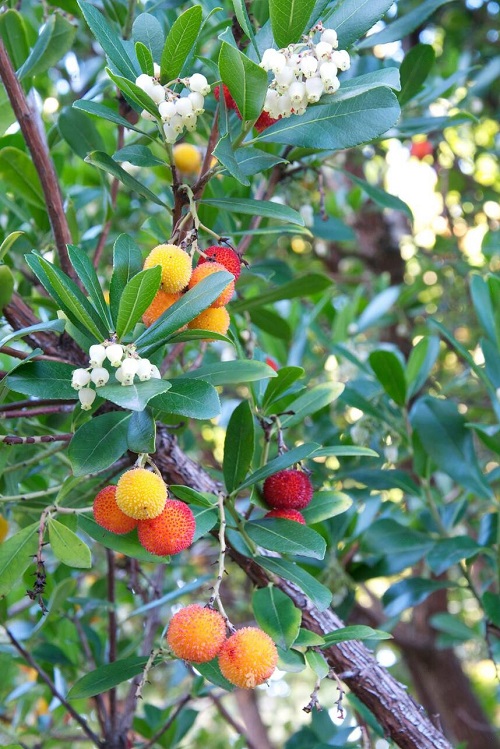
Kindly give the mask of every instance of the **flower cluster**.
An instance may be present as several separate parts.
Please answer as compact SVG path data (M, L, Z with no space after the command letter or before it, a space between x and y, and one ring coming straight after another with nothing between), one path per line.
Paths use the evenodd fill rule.
M265 50L260 65L264 70L272 72L274 77L267 91L264 108L271 118L277 119L295 114L304 114L308 105L319 101L322 95L335 93L340 85L337 72L348 70L350 66L350 56L346 50L338 50L338 39L334 29L324 29L320 22L301 43L293 44L282 50L270 48ZM315 44L313 39L317 31L321 32L320 41Z
M98 388L107 384L110 377L110 370L103 365L107 363L115 369L114 375L117 382L124 386L132 385L136 376L141 381L146 381L152 378L161 379L161 374L156 366L151 364L149 360L141 358L136 352L133 345L124 346L117 343L105 341L104 343L91 346L89 350L89 366L85 368L78 368L73 371L71 386L78 391L78 396L83 410L90 410L96 396L96 391L92 387Z
M142 74L135 81L136 85L148 95L158 105L158 113L163 125L163 130L166 142L172 145L185 130L192 131L196 130L197 117L204 113L204 98L210 91L210 86L205 76L198 73L184 79L178 79L174 82L184 83L185 89L179 94L170 89L168 85L164 86L160 84L160 67L155 63L153 76ZM146 119L155 120L154 115L143 109L142 116Z

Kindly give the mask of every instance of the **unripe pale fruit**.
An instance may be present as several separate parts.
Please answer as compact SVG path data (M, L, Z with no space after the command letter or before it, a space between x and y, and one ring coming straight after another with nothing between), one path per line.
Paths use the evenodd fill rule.
M200 256L198 263L198 265L208 262L216 262L222 265L227 270L234 275L236 281L239 277L241 273L241 261L237 253L233 250L227 247L221 246L210 246L204 251L206 257Z
M208 308L202 312L188 324L188 329L206 330L224 335L227 333L230 323L230 317L225 307L220 307L218 308ZM214 339L207 338L206 340L209 341Z
M226 271L225 267L219 263L215 262L200 264L194 269L189 283L189 290L197 284L210 275L217 272ZM223 307L229 302L234 292L234 281L231 281L225 288L216 300L212 303L211 307Z
M312 499L313 489L311 482L307 474L299 470L293 469L287 469L278 472L266 478L263 488L263 496L268 505L274 509L302 509L306 507Z
M162 283L163 291L170 294L176 293L182 291L186 286L190 280L192 269L190 256L179 247L172 244L161 244L154 248L147 257L144 264L145 270L160 264L162 271Z
M305 525L306 523L305 519L301 513L297 510L293 509L274 509L266 514L263 518L271 518L284 519L300 523Z
M134 468L124 473L120 478L117 484L116 499L118 506L126 515L137 520L144 520L157 517L163 511L167 498L167 488L163 480L156 474L143 468Z
M251 689L265 682L273 673L276 667L278 656L275 644L267 634L258 628L254 627L249 627L239 630L228 638L224 643L219 654L219 665L222 673L226 679L236 686L245 689Z
M9 524L7 520L1 515L0 516L0 543L2 543L5 539L8 533L9 528Z
M188 174L196 174L200 171L202 160L200 151L193 145L188 143L178 143L173 150L173 155L175 166L182 172Z
M205 663L216 657L226 639L226 624L220 613L216 611L197 604L192 604L177 612L172 618L167 633L167 641L170 648L177 657L193 663Z
M195 518L189 506L179 500L167 500L163 510L156 518L149 520L144 520L138 523L138 536L140 544L150 553L161 556L176 554L186 549L191 545L196 527Z
M129 532L137 526L137 520L126 515L118 506L116 500L116 486L111 485L103 488L96 496L93 505L93 512L94 518L97 524L109 531L118 534L124 534Z

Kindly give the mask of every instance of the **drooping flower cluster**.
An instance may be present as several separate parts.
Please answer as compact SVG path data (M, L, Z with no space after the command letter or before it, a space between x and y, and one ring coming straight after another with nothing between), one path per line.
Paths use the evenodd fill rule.
M263 69L275 75L269 86L263 110L274 120L294 114L304 114L308 105L318 102L323 94L334 94L340 86L338 72L350 69L350 56L346 50L339 50L337 35L334 29L324 29L320 22L311 31L302 43L289 45L286 49L278 50L271 48L265 50L260 65ZM321 34L319 43L314 43L313 38L319 30Z
M91 346L89 350L89 366L85 368L78 368L73 371L71 386L78 391L78 396L83 410L90 410L96 396L96 391L92 386L98 388L107 384L110 378L111 371L103 365L107 363L115 369L114 376L117 382L124 386L132 385L136 376L139 381L146 381L152 378L161 379L161 374L156 366L151 364L149 360L141 357L137 354L133 345L124 346L110 341L105 341L104 343Z
M174 82L182 82L185 87L180 94L175 92L167 86L160 85L160 67L155 63L153 76L142 74L135 81L136 85L142 90L157 104L159 116L162 120L164 136L167 143L173 144L185 129L189 131L195 131L198 116L204 113L204 98L210 91L210 86L205 76L198 73L184 79L178 79ZM147 110L143 110L142 115L145 119L155 120L154 116Z

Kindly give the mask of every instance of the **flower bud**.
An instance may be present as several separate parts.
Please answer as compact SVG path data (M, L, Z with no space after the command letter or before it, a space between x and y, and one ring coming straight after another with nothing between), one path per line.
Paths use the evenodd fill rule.
M205 96L210 93L210 86L205 76L196 72L194 75L187 79L187 86L192 92L196 92L200 93Z
M280 73L285 68L287 64L287 60L284 54L277 51L275 55L272 59L271 70L276 75Z
M298 82L296 81L289 86L288 93L291 102L294 107L301 104L302 100L305 95L306 91L304 83Z
M332 60L337 66L341 71L345 71L349 69L351 63L349 53L345 50L339 50L332 53Z
M153 64L154 72L154 77L159 80L160 79L161 71L160 65L156 63Z
M112 366L117 367L119 366L122 360L124 352L123 350L123 346L119 344L113 344L106 348L106 357L110 362Z
M135 85L139 87L142 90L149 95L154 83L152 79L149 75L143 73L136 78Z
M338 39L336 31L333 29L326 29L322 32L321 37L321 41L330 44L335 50L338 46Z
M99 344L90 346L89 350L90 364L93 367L100 367L106 357L106 348L101 344Z
M91 377L92 382L98 387L104 386L108 382L109 378L109 371L102 367L97 367L92 370Z
M302 58L300 62L300 69L303 74L306 78L312 77L316 72L318 68L318 61L313 55L309 55Z
M183 119L180 115L176 114L171 118L169 125L172 130L178 135L183 132L184 126Z
M71 387L76 390L80 390L89 384L90 380L90 373L86 370L82 368L78 368L72 372L72 380Z
M163 126L163 130L166 142L172 145L177 140L178 134L169 124L165 123Z
M96 391L90 388L83 388L79 391L78 395L81 405L82 410L90 410L94 401L96 397Z
M321 79L325 85L335 80L337 75L337 65L333 62L326 62L321 65L320 70L320 75Z
M169 121L177 112L176 106L174 102L170 101L164 101L159 104L158 109L160 115L163 121Z
M136 374L140 381L146 381L152 378L152 366L148 359L140 359Z
M276 55L279 54L274 48L269 48L264 51L260 65L264 70L268 71L272 69L272 63Z
M204 109L204 98L201 93L197 92L190 92L187 98L191 101L194 113L197 115L203 114L205 110Z
M305 85L307 101L310 103L315 103L319 101L324 91L323 87L323 83L320 77L315 76L306 80Z
M193 106L191 102L188 97L183 97L179 99L175 102L176 113L182 117L193 113Z
M315 53L318 60L322 61L326 61L330 60L332 55L333 49L332 45L326 42L322 41L315 46Z
M155 82L151 91L152 92L148 92L151 97L155 103L159 104L164 101L165 101L166 97L166 93L164 87L159 84Z
M122 361L121 367L122 373L123 378L134 377L137 372L139 365L139 360L131 357L128 357Z

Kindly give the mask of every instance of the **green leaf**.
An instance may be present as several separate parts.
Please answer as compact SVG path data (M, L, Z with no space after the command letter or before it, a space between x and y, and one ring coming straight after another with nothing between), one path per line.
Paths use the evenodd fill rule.
M315 0L300 0L300 3L295 0L270 0L269 4L270 20L274 38L279 48L283 48L295 42L299 41L301 34L305 31L310 31L305 27L315 6Z
M0 311L10 302L14 291L14 277L10 268L6 265L0 265Z
M40 181L36 170L30 157L25 152L14 147L8 146L0 150L0 174L3 184L3 189L26 201L29 204L37 208L46 210L45 201Z
M195 518L196 524L195 534L193 538L193 543L208 533L218 521L218 513L215 509L207 507L201 507L194 505L191 509Z
M71 386L73 366L58 362L46 361L33 361L25 364L13 374L7 376L7 383L10 389L30 396L54 399L77 399L77 393Z
M352 505L352 499L348 496L340 492L332 491L321 491L314 494L313 498L309 505L301 511L308 525L314 524L338 515L343 513L349 509Z
M246 176L240 168L234 152L230 136L227 132L218 141L213 151L213 154L217 159L226 169L230 175L244 185L249 185L250 183Z
M56 12L48 18L28 57L18 72L18 76L20 80L43 73L53 66L71 49L76 32L76 27L61 14Z
M500 595L489 592L485 592L483 595L482 600L486 616L494 625L500 628Z
M234 11L239 24L251 42L258 55L259 53L255 40L255 36L244 0L232 0Z
M169 490L178 498L192 504L192 503L200 505L204 507L214 507L218 500L217 495L205 492L200 492L189 487L178 485L169 485Z
M290 324L273 310L262 307L263 308L254 308L250 313L251 320L254 325L273 337L290 342L292 337L292 330Z
M153 300L160 286L161 280L161 266L154 267L141 271L131 279L123 291L120 301L117 315L116 330L118 339L122 339L125 335L133 329Z
M133 145L126 146L115 153L112 158L118 162L122 162L127 161L136 166L145 167L149 167L160 166L165 167L165 161L156 157L147 146L135 144Z
M251 176L265 171L280 163L286 163L285 159L279 157L261 150L259 148L246 147L237 149L234 153L240 172L245 176Z
M24 231L14 231L7 235L3 241L0 246L0 261L3 261L4 258L15 243L17 239L24 235Z
M357 456L370 457L379 457L379 454L375 451L369 448L352 445L333 445L320 448L314 452L313 457L328 457L332 456L345 457L353 457Z
M124 386L120 384L108 384L102 387L98 388L98 394L102 397L110 401L123 408L135 411L142 411L153 398L170 389L171 383L167 380L153 378L143 382L136 382L130 385Z
M278 663L278 668L283 671L293 673L299 673L304 670L306 666L304 654L294 649L285 650L277 646L279 658ZM320 745L321 746L316 745L316 749L324 749L324 747Z
M135 19L132 28L132 37L135 42L142 43L150 53L153 60L159 61L161 57L164 44L164 36L162 27L157 18L149 13L141 13Z
M82 568L90 568L92 564L90 548L82 542L74 532L54 518L50 518L48 522L48 528L49 538L52 550L57 559L63 563L71 567Z
M480 639L478 631L468 626L454 615L444 613L431 615L429 622L433 629L450 637L458 644L457 641L462 643L472 639Z
M147 408L142 411L134 411L131 415L128 425L127 440L127 446L129 450L138 454L143 453L153 454L156 449L156 424L149 408Z
M391 67L387 67L345 80L342 79L340 89L334 94L321 96L320 104L326 104L338 102L353 98L362 93L381 87L386 87L398 91L400 90L400 77L398 68Z
M229 494L236 489L245 478L251 466L254 453L255 430L253 414L248 401L242 401L235 409L232 414L227 427L224 446L223 473L226 488Z
M121 234L116 240L113 249L113 272L110 285L110 303L113 319L116 320L120 301L123 292L126 286L132 278L142 270L143 263L141 250L130 236L126 234Z
M328 648L341 642L356 640L381 640L392 639L392 634L364 625L352 625L343 627L323 635L324 639L324 644L319 647Z
M449 581L439 581L416 577L404 579L392 585L383 595L382 600L386 614L391 617L400 615L405 609L416 606L424 601L435 591L445 589L454 585Z
M284 649L288 649L294 642L298 634L302 617L301 611L297 609L289 597L273 585L255 590L252 597L252 604L254 615L258 625L270 636L277 645Z
M269 405L271 404L288 390L298 379L303 377L305 372L303 367L287 366L279 369L277 373L277 376L270 381L265 391L262 404L263 409L266 411Z
M39 522L30 525L18 532L10 538L0 544L0 598L6 596L31 562L33 557L36 552L38 544L38 538Z
M181 14L176 20L172 26L168 35L161 56L161 82L164 84L178 77L181 72L185 62L194 47L201 27L202 19L202 7L199 5L194 5Z
M165 414L174 414L197 419L209 419L217 417L221 410L219 398L216 389L210 384L200 380L176 379L170 381L171 387L168 392L157 396L150 401L150 407L157 409Z
M15 69L19 68L26 59L29 53L29 47L27 34L23 18L16 10L8 8L0 17L0 35L4 43L10 58Z
M71 700L78 699L85 699L103 693L141 673L144 669L149 657L130 656L99 667L79 679L68 692L67 699Z
M254 472L240 485L239 489L242 490L262 481L269 476L279 471L289 467L303 460L312 454L319 446L315 443L305 443L284 453L278 457L270 461L264 466L258 469Z
M254 309L284 299L302 298L319 293L328 288L332 288L332 280L321 274L306 274L300 278L297 278L274 288L269 291L263 291L258 295L244 300L233 302L230 307L235 311L240 312Z
M293 644L294 648L305 647L312 647L324 644L324 638L321 636L304 628L300 628L299 633L296 639Z
M118 75L108 68L105 69L109 77L128 98L135 104L138 111L145 110L157 118L159 118L158 106L145 91L127 78Z
M223 83L226 84L237 105L243 121L256 120L262 112L268 85L268 77L266 72L258 65L251 60L242 52L226 42L223 41L218 60L220 73Z
M92 32L106 54L109 60L123 76L134 81L139 73L129 56L122 41L105 19L102 13L89 2L82 0L77 0L86 21Z
M424 385L438 357L440 348L440 343L438 338L434 336L426 336L420 340L412 350L409 357L406 368L407 394L409 399L414 397Z
M88 153L95 150L103 150L105 147L104 142L94 122L77 109L70 107L64 107L58 119L57 126L61 135L79 157L85 159Z
M276 377L276 371L263 362L255 360L232 360L225 362L219 362L212 364L205 365L197 369L184 373L183 378L201 379L215 386L233 384L256 381L263 379Z
M370 365L375 375L387 394L398 406L404 406L406 399L406 389L405 372L399 357L394 352L382 349L371 352L369 359Z
M473 274L470 280L470 291L475 312L481 325L490 341L497 344L497 337L495 321L495 314L492 296L488 282L478 274Z
M154 63L152 55L148 47L141 42L135 42L135 50L136 54L142 73L146 74L153 77L154 73Z
M199 203L206 205L228 212L245 214L289 222L300 226L304 226L304 220L300 214L287 206L271 202L252 199L238 198L232 198L230 199L203 199Z
M392 5L391 0L344 0L344 2L336 3L331 13L325 15L324 22L325 27L335 29L339 37L339 48L348 47L366 33L386 12Z
M435 62L435 53L433 47L427 44L418 44L412 47L406 55L401 65L400 71L401 79L401 91L398 97L401 107L412 99L421 89L424 82L428 76Z
M420 27L426 20L430 16L440 7L452 0L425 0L412 10L406 13L380 31L369 36L358 45L358 49L370 48L376 45L384 44L402 39L410 34L416 29Z
M413 215L409 206L399 198L378 187L373 185L366 181L349 172L344 171L350 180L356 184L375 202L383 207L403 212L408 216L410 220L413 220Z
M381 136L396 123L400 115L399 105L396 97L390 89L381 87L337 103L332 103L325 106L320 105L308 107L305 114L282 119L265 130L256 138L256 142L271 142L302 147L317 148L320 143L323 150L341 150L371 141Z
M129 189L137 193L148 200L156 204L165 207L169 206L148 188L133 177L121 167L110 157L106 153L99 151L93 151L86 157L85 161L95 166L101 170L108 173L120 181Z
M440 539L436 541L434 547L429 553L426 558L427 563L431 569L436 575L440 575L452 566L464 559L468 559L480 553L483 549L478 543L468 536L454 536L456 537Z
M292 582L300 588L303 592L320 611L326 610L329 606L332 600L332 595L331 591L298 565L287 560L276 558L256 556L255 561L262 567L272 573Z
M89 114L114 123L128 129L139 133L144 134L144 131L130 123L130 122L117 113L115 110L108 106L92 101L82 99L74 102L72 107L85 112Z
M70 260L76 272L78 277L87 291L102 321L108 328L109 332L112 332L113 325L109 308L105 301L100 282L96 272L92 263L89 259L85 251L73 245L68 245L67 247Z
M163 557L152 554L142 547L138 540L136 529L128 534L120 535L107 531L95 522L95 520L91 517L80 514L78 517L78 528L107 548L111 549L142 562L148 562L156 564L167 563L171 558L167 556Z
M324 656L320 653L314 650L307 650L305 654L305 658L308 665L315 673L319 679L323 679L327 677L330 671L330 668Z
M122 456L127 449L127 437L129 413L117 412L111 412L93 418L81 426L75 433L69 445L68 456L71 462L74 476L83 476L89 473L94 473L103 470L111 465Z
M195 669L209 682L230 692L235 690L235 686L228 681L222 674L218 662L218 657L209 662L195 665Z
M458 483L483 498L491 498L492 492L480 469L474 449L472 434L466 427L466 421L463 415L459 413L456 405L452 402L426 396L416 401L410 413L410 421L413 428L417 433L424 449L439 469L446 473Z
M324 559L326 548L326 543L322 536L310 528L294 521L274 518L254 521L245 523L245 530L250 538L260 546L269 550L283 553L306 556L317 559Z
M356 323L356 333L362 332L378 322L390 309L400 296L401 290L401 286L392 286L385 289L372 299L363 311Z
M380 519L371 525L364 534L361 545L363 550L370 552L382 558L384 562L381 572L395 573L415 564L426 556L434 546L434 540L428 535L411 529L391 519Z
M302 423L306 417L316 412L329 405L340 396L345 387L343 383L330 382L321 384L314 387L307 391L289 404L287 409L295 413L282 417L281 424L283 428Z

